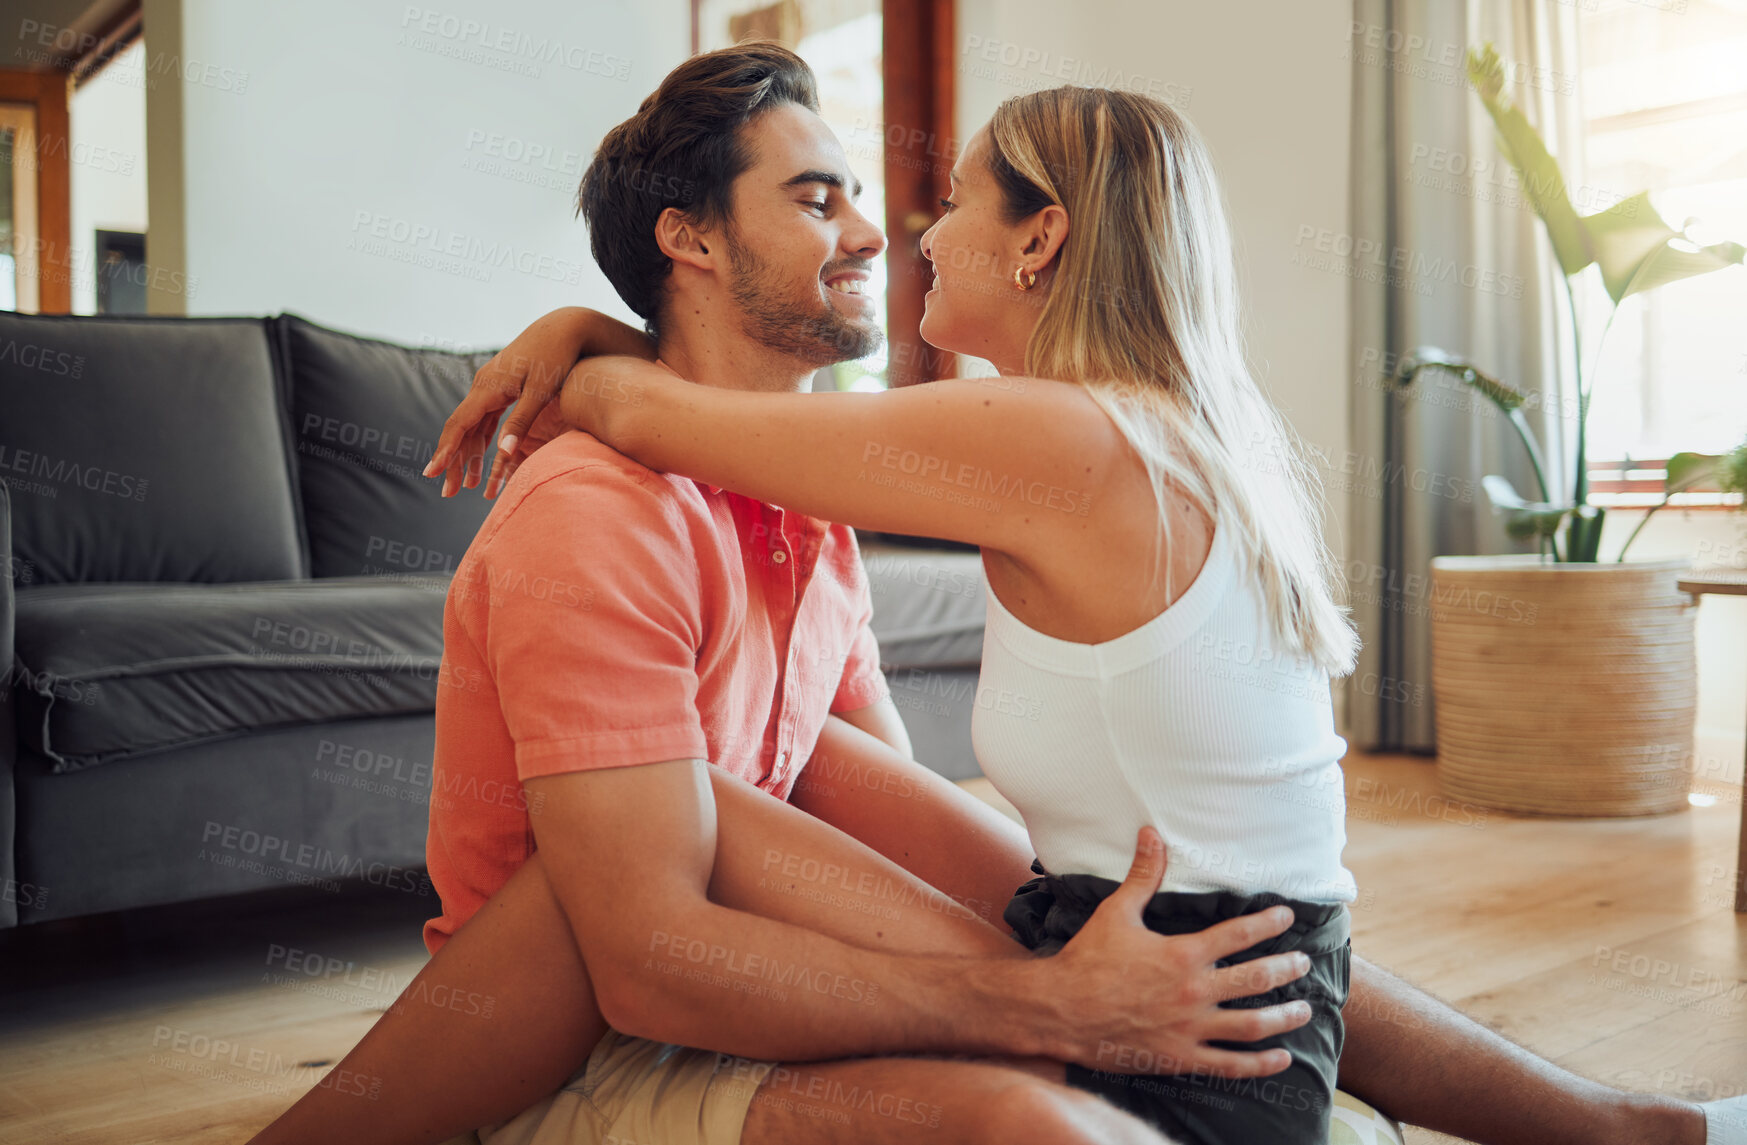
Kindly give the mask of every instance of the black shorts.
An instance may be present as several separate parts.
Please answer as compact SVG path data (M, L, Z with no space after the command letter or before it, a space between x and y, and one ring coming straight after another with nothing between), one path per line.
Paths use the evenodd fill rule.
M1223 1002L1225 1008L1260 1008L1302 999L1311 1004L1312 1020L1297 1029L1252 1043L1214 1042L1215 1046L1236 1050L1287 1049L1294 1059L1286 1071L1263 1078L1225 1079L1194 1073L1166 1073L1131 1047L1107 1046L1108 1070L1069 1064L1066 1079L1071 1086L1096 1093L1152 1125L1181 1145L1248 1145L1252 1143L1321 1145L1328 1142L1338 1060L1344 1036L1341 1010L1348 996L1350 968L1349 916L1344 904L1306 903L1271 893L1167 892L1156 895L1143 913L1147 928L1162 934L1195 933L1226 920L1284 904L1292 907L1297 917L1288 931L1220 961L1222 967L1274 954L1302 950L1312 961L1307 975L1264 994ZM1085 924L1098 904L1120 885L1093 875L1048 876L1035 861L1032 868L1041 876L1019 887L1003 915L1020 940L1039 954L1054 955Z

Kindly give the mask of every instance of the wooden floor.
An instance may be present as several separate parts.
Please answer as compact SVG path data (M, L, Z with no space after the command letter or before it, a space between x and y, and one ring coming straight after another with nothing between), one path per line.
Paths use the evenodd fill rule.
M1356 756L1348 761L1350 865L1362 889L1354 914L1355 948L1572 1070L1627 1089L1720 1097L1747 1092L1747 919L1731 910L1734 844L1742 799L1737 775L1700 784L1712 804L1660 819L1574 822L1516 819L1444 802L1426 760ZM424 961L418 930L429 903L403 895L272 895L0 933L0 1142L19 1143L239 1143L295 1098L346 1052ZM293 952L356 964L333 986L289 971ZM1447 1139L1410 1130L1415 1145Z

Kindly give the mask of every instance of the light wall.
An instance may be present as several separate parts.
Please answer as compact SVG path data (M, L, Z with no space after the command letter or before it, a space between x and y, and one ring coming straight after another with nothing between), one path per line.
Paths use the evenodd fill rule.
M289 310L386 337L486 345L518 330L532 315L571 301L625 312L588 257L586 235L570 209L577 174L603 131L626 116L689 48L688 6L681 0L635 3L457 0L442 7L307 0L295 5L243 5L214 0L146 0L147 50L179 61L183 82L153 84L150 150L177 168L153 174L153 261L167 287L153 299L159 309L201 314ZM1244 6L1153 0L1095 0L1070 6L1034 0L960 0L958 12L959 120L965 135L1011 93L1061 82L1116 82L1163 96L1187 113L1210 144L1223 177L1239 246L1253 366L1302 434L1334 458L1348 446L1344 392L1347 299L1344 280L1291 263L1302 227L1339 226L1346 213L1349 67L1343 56L1350 11L1336 0L1311 0L1272 8L1265 36ZM182 203L176 219L161 218L166 198ZM1333 498L1337 533L1346 508ZM179 99L180 116L157 114Z
M1254 4L1179 0L959 0L957 11L958 115L960 135L967 137L1009 96L1066 83L1123 87L1159 97L1186 115L1209 145L1223 183L1238 250L1250 359L1257 376L1303 437L1338 463L1348 449L1348 300L1346 280L1293 262L1303 227L1342 229L1348 216L1351 64L1345 57L1353 9L1341 0L1304 0L1267 4L1265 19ZM1336 552L1344 552L1345 497L1331 495L1330 541Z
M572 215L575 186L596 145L689 51L689 8L683 0L619 3L552 0L444 0L441 5L323 0L273 4L204 0L146 0L145 39L158 71L147 113L153 159L151 262L159 273L154 310L195 314L267 314L291 309L323 323L404 342L476 347L501 344L541 313L566 303L588 305L630 317L589 256L585 227ZM159 176L160 155L177 168Z

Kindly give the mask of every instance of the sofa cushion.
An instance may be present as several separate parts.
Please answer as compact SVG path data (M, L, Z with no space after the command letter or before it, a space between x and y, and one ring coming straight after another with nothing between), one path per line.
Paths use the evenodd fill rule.
M379 888L398 890L425 906L422 919L441 912L423 867L430 801L475 797L461 784L432 789L433 717L421 714L261 731L171 750L122 764L57 775L51 762L27 750L17 760L15 783L21 814L17 845L18 921L23 924L287 886L339 892L341 880L360 878Z
M859 546L868 576L873 608L871 627L879 642L882 665L886 670L980 667L986 611L986 584L980 557L976 552L964 553L931 550L866 541Z
M129 581L237 582L287 579L304 575L287 431L267 329L258 319L99 318L0 314L0 474L12 491L13 557L30 564L39 584Z
M448 500L440 497L441 482L420 475L433 453L443 422L468 390L475 372L492 356L489 352L466 354L408 347L332 331L291 314L275 320L283 369L290 380L298 472L309 539L312 577L330 577L453 571L491 507L476 489Z
M17 684L20 694L19 739L64 772L262 729L433 711L442 651L442 617L447 578L384 579L363 577L237 585L64 585L22 590L16 595Z

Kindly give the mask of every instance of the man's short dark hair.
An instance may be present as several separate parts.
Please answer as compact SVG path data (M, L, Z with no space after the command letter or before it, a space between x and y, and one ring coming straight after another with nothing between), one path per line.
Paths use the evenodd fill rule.
M678 208L701 225L731 222L732 183L753 161L740 130L759 114L788 102L818 111L816 81L808 65L798 55L772 42L750 42L692 57L672 71L632 117L606 134L579 186L577 208L589 226L592 254L620 296L655 335L671 261L658 247L653 233L660 214L669 207Z

